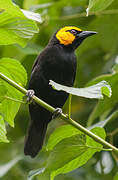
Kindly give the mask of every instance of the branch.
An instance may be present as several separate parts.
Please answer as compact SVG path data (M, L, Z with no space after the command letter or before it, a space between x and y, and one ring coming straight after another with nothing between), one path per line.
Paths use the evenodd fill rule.
M66 122L70 124L81 131L82 132L89 136L97 142L103 145L104 146L105 146L112 149L114 152L118 153L118 148L117 148L104 140L87 129L82 126L78 123L73 120L66 115L62 113L61 115L61 119L62 119ZM26 95L27 91L26 89L22 87L12 80L8 78L8 77L1 73L0 74L0 78L2 79L15 88L25 95ZM34 95L32 99L38 104L40 105L49 111L53 113L55 110L56 109L45 102Z
M104 15L108 15L112 14L110 15L114 14L118 14L118 9L113 9L111 10L106 10L102 11L98 12L100 11L96 12L89 12L89 16L92 15L99 16ZM86 17L86 12L81 12L83 13L72 14L74 15L64 16L60 17L61 20L66 20L78 18L82 17ZM54 20L58 20L58 18L53 18Z

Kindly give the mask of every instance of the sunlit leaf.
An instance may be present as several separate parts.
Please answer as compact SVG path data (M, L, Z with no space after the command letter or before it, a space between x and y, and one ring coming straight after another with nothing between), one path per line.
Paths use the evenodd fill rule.
M6 95L7 91L6 87L2 84L4 83L0 83L0 102L4 100L4 96Z
M110 86L107 84L106 86L104 86L101 88L102 94L106 95L107 97L111 97L112 94ZM108 86L107 85L108 85Z
M0 45L5 45L17 43L24 47L26 44L29 38L31 38L34 34L38 32L38 28L35 22L26 18L26 17L22 12L19 7L14 4L11 0L3 1L5 0L0 0L0 8L4 10L1 14L0 17L0 34L2 34L1 38L0 39Z
M47 169L51 171L53 171L57 169L62 167L71 161L79 156L87 150L86 144L86 140L84 135L80 134L82 135L76 135L65 139L59 142L54 148L52 152L51 152L47 161L46 168Z
M25 86L27 81L27 76L26 72L24 68L20 63L19 61L13 59L7 58L4 58L0 59L0 72L2 73L22 86ZM14 126L14 118L16 114L17 113L20 106L20 102L16 102L8 99L7 98L3 98L5 99L1 102L0 110L0 114L1 112L4 116L4 120L8 122L11 126ZM10 85L6 82L1 79L0 78L0 82L6 87L7 90L6 95L7 96L15 99L22 100L23 94Z
M102 145L96 142L91 138L88 136L86 136L86 139L83 135L78 134L68 138L64 139L57 144L53 149L47 161L47 170L50 171L51 171L51 180L53 180L56 175L60 174L64 174L73 170L77 168L82 166L84 164L93 156L95 152L98 152L102 150ZM105 133L104 129L98 127L91 130L91 131L102 138L105 139L106 134ZM71 131L70 132L71 134ZM45 171L44 172L45 174Z
M47 148L48 150L52 150L54 146L62 140L69 137L79 134L83 133L74 127L70 125L64 125L60 127L55 130L50 136L48 141Z

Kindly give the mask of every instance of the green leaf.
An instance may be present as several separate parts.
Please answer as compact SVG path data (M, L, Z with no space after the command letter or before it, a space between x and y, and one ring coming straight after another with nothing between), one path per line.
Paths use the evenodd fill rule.
M5 94L6 96L7 91L6 87L3 85L4 84L0 82L0 101L1 103L4 99Z
M47 161L46 168L48 170L53 171L59 168L64 166L66 164L79 156L84 152L85 152L87 148L85 144L86 142L85 136L82 134L80 135L76 135L65 139L59 142L54 148L52 152L51 152Z
M111 93L112 95L111 90L111 89L109 85L107 86L103 86L101 89L102 94L106 95L107 97L111 97ZM109 86L109 87L108 88L108 86Z
M90 12L96 12L101 11L107 8L114 0L89 0L89 4L87 10L86 9L87 13L87 17L88 16Z
M110 97L112 92L110 86L106 81L102 81L97 84L94 85L89 87L83 88L77 88L69 87L62 85L59 84L51 80L49 82L50 86L51 84L53 88L59 91L62 90L70 94L83 97L88 98L93 98L102 99L103 97L102 93L109 97Z
M5 143L9 142L7 139L6 134L6 130L4 120L2 116L0 114L0 142L5 142Z
M107 138L106 137L106 134L104 128L97 127L95 128L94 128L90 131L92 132L103 139ZM91 137L87 136L87 141L86 141L88 146L94 147L98 148L98 152L101 148L102 149L103 146L97 142L92 139ZM100 148L100 149L99 150L99 148Z
M7 76L8 77L13 80L17 83L22 86L25 86L27 82L27 74L24 68L20 63L19 61L9 58L3 58L1 59L0 60L0 72ZM12 101L6 98L3 98L5 99L1 102L0 109L0 113L3 114L5 120L12 126L14 126L14 121L13 121L15 117L16 113L17 113L20 106L20 102L18 102ZM6 88L7 89L6 96L10 97L14 99L22 100L23 94L10 85L6 82L1 79L0 78L0 83L2 83Z
M11 0L3 1L5 0L0 0L0 8L4 10L0 15L0 34L2 34L1 38L0 39L0 45L5 45L12 44L16 43L19 44L24 47L26 44L29 38L31 38L34 34L38 32L38 28L35 22L31 20L27 19L18 6L16 6Z
M52 170L51 173L51 180L53 180L55 176L57 176L59 174L64 174L73 170L77 168L82 166L83 165L93 156L95 152L98 152L102 150L102 145L96 142L91 138L88 136L86 136L86 143L85 141L85 137L82 144L79 141L75 143L75 149L79 146L79 142L82 149L81 144L83 147L83 153L80 149L80 152L76 152L78 153L78 156L75 151L75 155L75 158L74 158L68 162L64 165L65 164L61 165L63 166L57 169L58 170ZM94 133L104 139L105 139L106 134L105 133L104 129L102 128L93 128L95 129L90 130ZM73 141L75 137L78 138L76 137L81 137L80 135L76 135L76 136L70 138L71 140L68 145L69 146L68 149L71 145L72 140ZM69 156L68 155L66 151L65 154L65 155L62 159L59 160L59 165L61 160L62 162L63 163L63 158L64 158L65 160L65 156ZM53 153L56 153L55 148L59 145L57 144L53 150ZM64 149L60 149L60 154L64 151L65 151ZM57 159L55 159L55 160L58 164ZM53 164L55 165L55 163L53 160ZM55 169L56 169L57 165L56 163ZM59 143L59 144L64 142L63 141ZM66 140L65 138L64 143ZM67 151L69 150L67 149L66 149ZM56 156L55 158L57 158ZM54 169L54 167L52 168ZM68 139L69 141L69 138ZM71 157L71 154L70 155ZM76 156L77 155L77 158Z
M60 142L62 140L69 137L79 134L81 134L81 131L80 131L72 126L70 125L64 125L58 128L56 128L56 130L50 135L46 149L47 147L48 150L52 150L56 144Z

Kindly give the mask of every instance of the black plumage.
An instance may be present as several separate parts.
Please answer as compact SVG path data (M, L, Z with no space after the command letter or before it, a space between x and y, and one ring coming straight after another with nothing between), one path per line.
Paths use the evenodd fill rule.
M63 91L57 91L52 88L49 84L49 80L52 80L60 84L68 86L73 86L74 80L75 80L76 70L76 57L74 53L75 49L78 47L81 42L79 42L86 38L85 37L78 39L77 34L81 34L81 32L76 30L76 35L74 34L75 38L72 42L66 45L62 44L58 38L56 36L57 33L54 34L52 38L49 42L47 46L40 54L37 58L34 64L32 69L31 78L29 84L29 89L33 89L35 91L35 95L49 104L56 108L62 108L64 104L68 97L68 93L67 93ZM31 157L35 157L42 147L48 123L51 121L52 117L52 113L48 111L39 105L35 103L31 103L29 106L29 110L31 118L31 120L27 135L25 142L25 144L24 151L25 155L30 155ZM74 35L70 31L70 35Z

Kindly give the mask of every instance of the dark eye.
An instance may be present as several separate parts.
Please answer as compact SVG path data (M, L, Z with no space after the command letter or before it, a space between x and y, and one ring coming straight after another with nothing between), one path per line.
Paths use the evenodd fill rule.
M70 31L70 32L75 35L77 34L77 31L73 29Z

